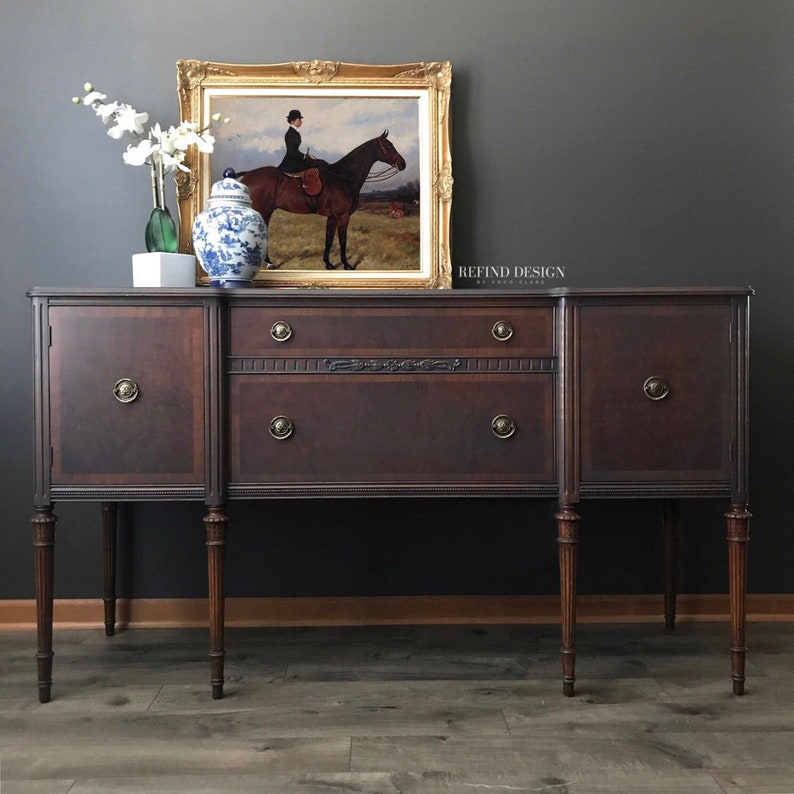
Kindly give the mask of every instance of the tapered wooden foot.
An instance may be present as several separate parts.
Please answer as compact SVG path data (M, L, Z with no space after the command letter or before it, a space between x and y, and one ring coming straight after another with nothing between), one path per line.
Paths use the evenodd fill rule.
M224 609L225 605L223 573L225 550L225 539L227 518L221 507L210 507L204 519L206 530L206 542L208 558L209 622L210 632L210 657L212 698L217 699L223 698L224 672Z
M730 621L731 625L730 648L733 688L734 695L743 695L745 684L745 661L747 649L745 642L747 551L749 539L749 520L751 516L744 504L732 504L726 515L729 564Z
M223 692L224 682L223 680L217 681L214 676L215 675L213 672L213 679L211 683L212 698L217 700L218 699L222 699L224 694ZM222 672L221 674L221 680L222 678Z
M671 633L675 630L677 589L676 582L678 529L679 521L678 504L674 501L665 501L664 506L663 517L665 536L665 596L664 600L665 626L666 632Z
M563 694L567 697L574 696L576 650L575 645L576 611L577 550L578 540L578 523L580 518L577 512L570 506L561 506L556 516L558 527L558 540L560 576L562 644L561 656L563 679Z
M56 518L50 506L38 508L32 519L35 571L35 582L37 613L37 638L38 642L37 655L39 701L44 704L51 700L53 655L52 644L54 561L54 542Z
M115 635L116 609L116 547L117 525L117 502L108 502L101 505L103 530L104 574L104 592L103 596L105 632L107 637Z

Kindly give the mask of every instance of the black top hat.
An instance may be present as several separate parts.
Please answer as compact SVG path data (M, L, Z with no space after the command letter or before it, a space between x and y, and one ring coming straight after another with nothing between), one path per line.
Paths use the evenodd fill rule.
M302 119L303 118L299 110L294 109L289 112L287 118L288 124L298 119Z

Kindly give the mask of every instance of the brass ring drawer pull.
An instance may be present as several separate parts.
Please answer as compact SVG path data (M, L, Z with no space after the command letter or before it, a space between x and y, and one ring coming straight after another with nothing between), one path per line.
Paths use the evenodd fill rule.
M656 401L665 398L669 393L669 384L663 379L653 375L646 380L643 387L645 395L650 399Z
M496 437L502 439L506 439L512 436L516 430L516 425L513 419L507 415L498 415L491 421L491 429Z
M499 321L492 327L492 336L498 341L506 341L512 337L513 333L513 329L509 322L505 321Z
M278 440L283 440L288 438L293 434L295 427L293 420L287 416L279 415L272 419L269 426L269 431L272 437Z
M284 321L277 321L272 326L270 330L271 337L277 342L285 342L291 337L293 332L290 324Z
M122 378L116 382L113 389L113 393L117 400L122 403L131 403L139 396L139 389L138 385L134 380L127 378Z

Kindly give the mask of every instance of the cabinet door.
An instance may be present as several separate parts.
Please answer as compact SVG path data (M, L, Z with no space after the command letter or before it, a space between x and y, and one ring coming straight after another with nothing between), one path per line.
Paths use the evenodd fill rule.
M53 485L66 484L84 485L201 484L204 476L204 429L203 316L199 307L115 306L57 306L51 308L50 389Z
M583 305L580 310L581 479L584 490L587 483L661 483L730 484L732 427L734 399L731 328L732 313L730 304L641 304Z

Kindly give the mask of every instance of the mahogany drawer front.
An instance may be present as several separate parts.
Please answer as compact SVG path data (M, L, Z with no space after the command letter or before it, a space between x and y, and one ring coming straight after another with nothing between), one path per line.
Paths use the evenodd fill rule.
M582 306L580 317L581 427L581 483L594 481L607 482L731 482L734 403L732 373L731 306L717 305L636 305Z
M51 308L49 314L52 338L50 357L50 384L52 455L51 477L53 484L106 484L135 485L153 482L166 483L202 484L204 476L204 345L202 309L195 307L89 307L69 306Z
M550 374L498 376L422 375L377 375L360 376L242 375L230 377L230 477L232 483L303 483L316 485L405 483L434 484L492 484L551 483L555 477L554 426L554 376ZM273 438L270 431L271 420L279 415L291 418L295 431L286 439ZM509 438L496 437L491 422L499 415L510 415L516 430Z
M551 356L554 352L554 309L552 305L513 306L471 307L435 306L396 309L369 307L308 307L234 306L230 312L230 352L232 356L320 356L343 351L345 355L372 356L406 353L417 356L452 354L460 356ZM279 342L270 331L275 327L275 332L289 337Z

